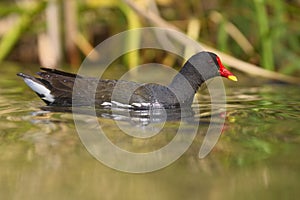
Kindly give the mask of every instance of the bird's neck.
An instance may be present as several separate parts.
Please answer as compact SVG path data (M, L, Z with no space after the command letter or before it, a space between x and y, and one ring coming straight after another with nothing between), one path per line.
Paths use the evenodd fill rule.
M174 78L169 86L169 87L175 94L178 99L181 103L185 103L193 100L193 98L195 94L204 81L203 80L202 76L196 68L192 66L188 61Z

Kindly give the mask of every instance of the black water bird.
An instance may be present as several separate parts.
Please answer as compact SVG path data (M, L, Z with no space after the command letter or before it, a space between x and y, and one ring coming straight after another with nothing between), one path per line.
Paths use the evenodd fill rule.
M200 86L209 79L219 76L225 77L236 82L237 78L223 66L219 57L215 54L211 52L207 52L203 51L196 54L186 61L182 68L169 85L165 86L154 83L149 83L143 84L129 81L100 79L91 77L85 77L53 69L41 68L42 71L37 73L40 77L35 77L22 73L16 74L24 79L26 84L49 106L62 106L66 107L73 106L87 106L94 105L98 107L113 107L111 106L132 109L167 108L174 108L191 106L195 94ZM75 82L76 89L72 90Z

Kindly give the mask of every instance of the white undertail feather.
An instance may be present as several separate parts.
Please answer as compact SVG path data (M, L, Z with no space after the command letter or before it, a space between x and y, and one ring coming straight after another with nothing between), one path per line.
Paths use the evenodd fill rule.
M53 102L56 100L54 98L53 95L51 95L51 91L41 84L38 83L33 81L33 80L26 78L24 78L25 83L33 90L37 93L43 96L44 97L40 97L43 99L47 101L52 103Z

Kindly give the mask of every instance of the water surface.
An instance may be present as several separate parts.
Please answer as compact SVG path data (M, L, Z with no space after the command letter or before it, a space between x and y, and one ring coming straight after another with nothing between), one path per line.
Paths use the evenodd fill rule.
M195 119L200 115L203 122L193 143L184 155L170 166L155 172L143 174L133 174L116 171L102 164L90 155L82 144L76 131L72 114L67 112L42 112L41 107L45 104L14 74L24 70L19 66L8 64L0 67L1 74L0 85L0 189L1 199L108 199L296 199L300 194L300 125L299 120L300 112L300 91L299 86L272 83L266 80L259 80L240 74L238 83L233 83L225 80L227 95L227 113L221 113L226 119L221 137L211 153L203 159L198 159L198 153L206 131L208 127L210 112L209 97L204 90L199 98L201 112ZM165 145L174 137L171 130L178 128L178 121L172 120L165 123L165 127L163 132L147 140L132 138L118 130L109 112L98 118L113 143L125 149L138 152L152 151ZM24 72L33 73L36 69L28 70ZM131 124L133 126L139 125L143 127L140 123Z

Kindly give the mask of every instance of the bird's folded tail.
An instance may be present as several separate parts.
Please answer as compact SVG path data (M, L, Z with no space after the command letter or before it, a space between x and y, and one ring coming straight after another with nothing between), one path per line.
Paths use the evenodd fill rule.
M36 78L32 76L22 73L18 73L17 76L22 77L25 83L48 105L54 102L55 100L54 96L52 95L51 94L51 90L52 86L46 81L42 79Z

